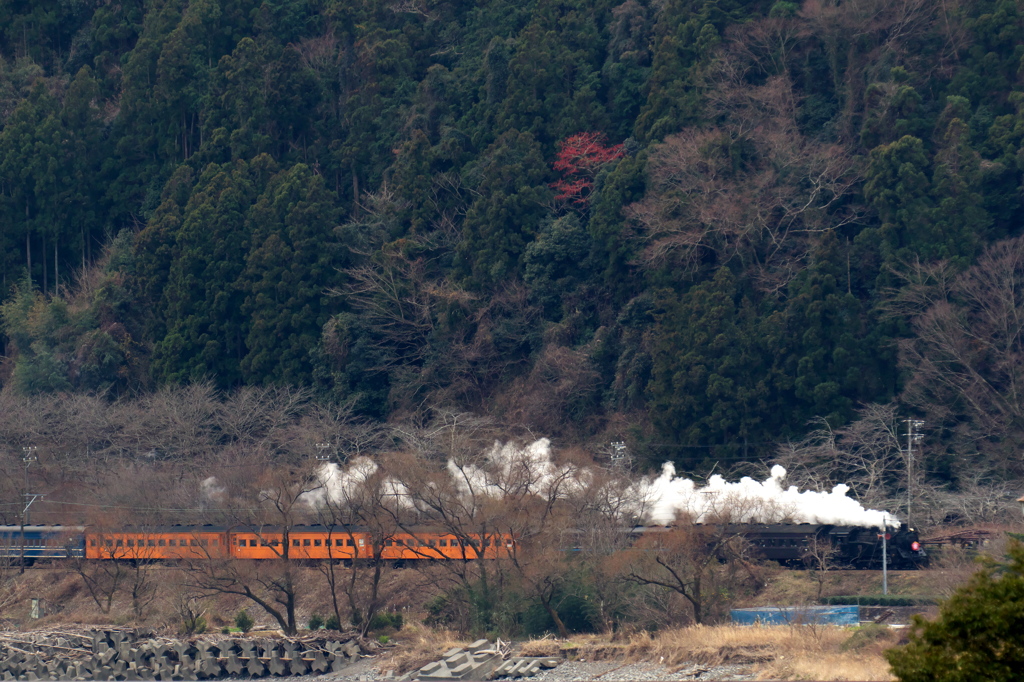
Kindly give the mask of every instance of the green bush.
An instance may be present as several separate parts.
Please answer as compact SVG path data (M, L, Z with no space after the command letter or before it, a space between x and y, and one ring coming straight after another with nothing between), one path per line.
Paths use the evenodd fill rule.
M375 614L371 620L369 630L373 631L391 628L395 630L400 630L404 624L404 619L401 613L395 612L380 612Z
M319 630L325 626L325 622L323 617L318 614L312 614L308 622L308 630Z
M325 620L324 625L325 629L329 630L340 631L341 629L341 623L336 615L331 615Z
M1009 561L1001 563L991 560L962 588L941 606L939 617L930 622L916 616L907 646L887 651L887 657L894 673L901 682L966 682L976 680L991 682L1008 682L1020 680L1024 662L1024 546L1016 542L1009 550Z
M208 625L206 620L201 614L192 619L185 619L182 624L181 631L183 635L189 635L202 634L206 632Z
M235 618L235 625L242 633L248 633L254 627L255 623L254 619L244 609L238 613Z
M891 636L892 630L883 624L872 623L861 627L854 628L851 635L840 647L840 651L856 651L873 642Z
M377 641L381 644L385 645L389 643L390 639L388 635L383 635L383 634L379 636Z

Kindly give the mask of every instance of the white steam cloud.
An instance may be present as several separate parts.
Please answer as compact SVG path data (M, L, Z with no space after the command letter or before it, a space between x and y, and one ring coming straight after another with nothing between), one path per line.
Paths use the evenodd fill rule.
M355 457L345 469L333 462L327 462L322 465L317 475L321 483L321 487L302 495L301 499L307 504L314 507L329 503L342 507L354 504L358 499L361 489L380 469L375 462L367 457ZM408 490L402 483L391 478L387 478L382 482L384 497L391 499L396 507L407 508L412 507Z
M688 478L678 477L672 463L665 463L659 476L637 480L623 492L620 509L628 509L645 523L665 525L684 519L699 523L721 520L737 523L772 523L783 522L897 528L900 524L896 517L884 511L866 509L848 495L850 488L840 483L829 492L801 491L794 486L783 488L786 471L781 465L772 467L770 477L762 482L746 477L737 482L728 482L721 476L712 476L707 485L701 487ZM556 464L553 459L549 439L540 439L525 446L496 442L480 461L461 465L453 460L448 460L446 468L456 490L462 495L497 499L509 494L527 493L550 499L585 494L595 478L593 470L572 464ZM342 506L355 502L362 486L378 472L378 465L367 457L357 457L344 468L334 463L325 463L319 473L322 487L303 496L307 504L318 507L327 503ZM399 481L389 478L382 482L395 506L408 509L416 506L408 489ZM202 482L205 495L208 481L213 490L217 479Z
M646 481L650 509L648 522L663 525L675 521L678 516L686 517L697 523L722 517L737 523L770 523L786 521L799 523L898 528L900 524L896 517L884 511L866 509L857 501L847 496L850 488L843 484L836 485L830 492L800 491L794 486L784 489L782 485L787 470L777 465L772 467L770 477L761 483L745 476L739 482L729 483L720 476L712 476L707 486L699 487L690 479L677 477L674 465L665 462L660 476Z
M549 439L542 438L524 447L514 443L495 442L486 455L483 466L468 464L460 466L452 459L447 462L447 471L463 494L485 495L496 499L504 496L511 491L538 495L547 499L558 498L582 490L590 478L590 473L584 468L567 465L557 465L553 462Z
M200 482L200 493L201 499L204 503L213 502L221 502L225 499L226 489L221 485L215 476L211 476Z

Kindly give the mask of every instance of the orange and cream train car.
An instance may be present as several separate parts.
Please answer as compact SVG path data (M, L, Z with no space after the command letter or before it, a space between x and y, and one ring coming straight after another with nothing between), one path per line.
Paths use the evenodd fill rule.
M297 560L369 560L376 556L389 561L496 559L509 556L515 546L511 535L498 533L458 535L439 529L410 529L388 534L376 549L373 543L374 534L365 528L349 526L298 525L285 528L273 526L253 527L238 526L232 527L206 525L202 526L175 526L146 529L88 529L85 534L85 556L90 559L135 561L216 559L231 558L253 560L270 560L284 557Z

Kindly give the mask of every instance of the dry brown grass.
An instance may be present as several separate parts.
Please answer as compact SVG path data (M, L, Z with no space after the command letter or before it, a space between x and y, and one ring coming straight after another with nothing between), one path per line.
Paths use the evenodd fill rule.
M613 643L603 636L580 636L566 642L550 640L534 640L523 645L525 655L551 655L557 652L572 658L588 660L619 660L625 662L651 662L673 667L695 662L710 665L731 664L748 666L761 680L882 681L894 680L882 653L896 642L897 636L894 632L879 629L874 637L860 638L860 646L846 650L855 631L835 626L696 626L664 631L656 634L638 633L625 641Z
M396 675L400 675L439 659L442 654L451 648L468 646L469 641L450 631L441 629L435 629L409 622L394 638L395 647L388 649L381 659L380 670L394 670Z

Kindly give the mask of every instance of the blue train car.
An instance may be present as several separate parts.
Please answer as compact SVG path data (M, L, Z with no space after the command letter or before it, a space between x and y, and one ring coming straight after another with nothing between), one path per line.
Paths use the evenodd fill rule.
M59 559L83 557L85 553L85 528L81 526L56 526L32 525L23 527L19 526L0 526L0 558L24 561L27 565L42 559Z

